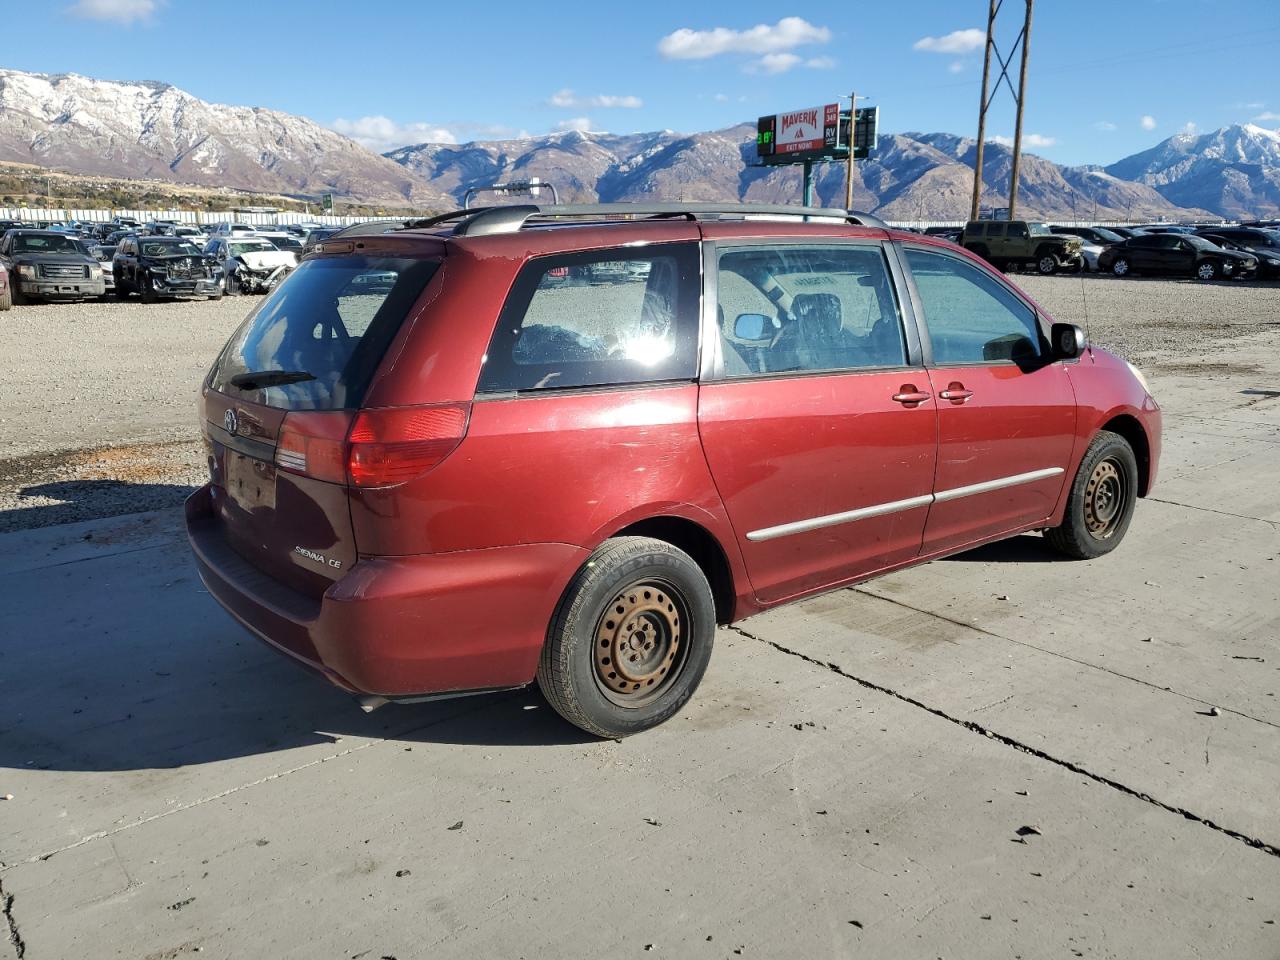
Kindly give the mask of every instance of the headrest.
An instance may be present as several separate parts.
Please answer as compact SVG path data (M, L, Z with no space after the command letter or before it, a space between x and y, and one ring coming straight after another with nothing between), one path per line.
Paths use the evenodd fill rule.
M829 293L797 294L792 301L791 313L800 325L801 333L807 337L833 338L842 328L842 316L840 302L837 296Z

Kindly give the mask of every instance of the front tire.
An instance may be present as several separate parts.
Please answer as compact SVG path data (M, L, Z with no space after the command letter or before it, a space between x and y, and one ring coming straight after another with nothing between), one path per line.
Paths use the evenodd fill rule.
M0 291L0 312L9 311L13 304L12 296L10 288L6 287L3 291Z
M667 542L641 537L621 537L608 540L595 551L570 582L554 616L537 671L538 684L551 706L570 723L597 736L616 739L657 726L679 711L696 690L710 659L716 626L714 600L705 574L687 554Z
M1138 468L1133 449L1123 437L1108 431L1100 431L1086 452L1071 486L1063 523L1045 533L1046 540L1055 550L1073 559L1094 559L1114 550L1125 536L1134 512L1138 486Z
M1195 272L1195 277L1202 281L1212 281L1220 278L1221 272L1219 265L1211 261L1204 261L1197 265Z
M1057 272L1059 265L1058 261L1055 255L1051 254L1043 254L1036 260L1036 267L1039 274L1043 276L1050 276Z
M1113 262L1111 268L1112 274L1117 277L1123 277L1130 276L1132 272L1130 263L1126 257L1118 257Z

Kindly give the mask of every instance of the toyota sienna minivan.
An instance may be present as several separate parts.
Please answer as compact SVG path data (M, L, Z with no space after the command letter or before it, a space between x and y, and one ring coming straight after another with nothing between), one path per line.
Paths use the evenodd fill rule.
M838 211L729 206L616 204L593 207L507 207L464 211L414 223L355 227L323 240L236 330L203 382L200 420L211 476L186 504L190 541L208 591L251 633L371 704L521 687L536 679L555 710L587 732L612 738L638 732L670 718L693 695L709 661L716 627L787 602L1031 530L1068 558L1095 558L1117 547L1156 476L1161 415L1139 371L1044 312L997 271L953 244Z

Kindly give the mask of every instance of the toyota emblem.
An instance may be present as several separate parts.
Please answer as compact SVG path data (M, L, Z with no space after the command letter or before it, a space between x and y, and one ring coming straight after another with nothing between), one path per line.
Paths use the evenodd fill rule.
M225 430L230 434L235 435L238 430L238 421L235 409L229 408L225 411L223 420Z

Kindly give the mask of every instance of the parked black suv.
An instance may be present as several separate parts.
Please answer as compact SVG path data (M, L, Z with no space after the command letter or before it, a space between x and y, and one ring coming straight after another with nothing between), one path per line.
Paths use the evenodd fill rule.
M21 304L30 300L47 300L70 301L102 297L106 289L101 265L82 248L76 239L64 233L51 231L16 229L7 231L0 240L0 269L9 273L9 284L13 304Z
M1179 233L1161 233L1138 236L1107 248L1099 256L1098 271L1108 271L1119 277L1140 273L1165 274L1209 280L1237 277L1255 271L1259 263L1255 256L1224 249L1199 236Z
M198 297L221 298L223 294L223 273L221 265L216 259L205 256L196 245L185 239L175 237L130 235L121 239L112 261L116 295L122 299L135 292L140 294L144 302L153 302L161 298Z

